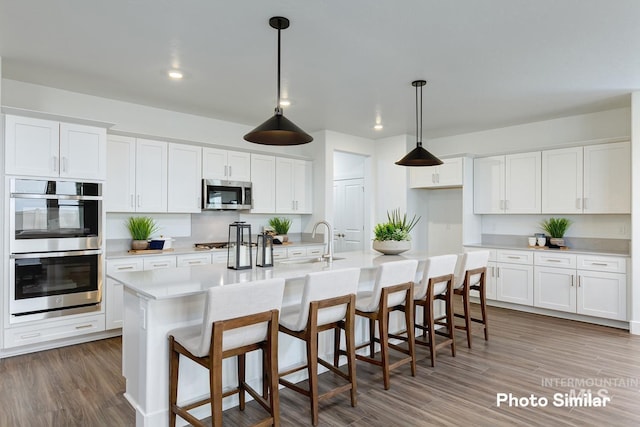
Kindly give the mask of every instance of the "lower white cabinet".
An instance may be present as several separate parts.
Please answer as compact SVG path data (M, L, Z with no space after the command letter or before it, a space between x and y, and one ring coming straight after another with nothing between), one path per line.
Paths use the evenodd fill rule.
M533 305L533 258L531 252L525 251L517 251L497 250L496 277L496 300L506 302L525 305Z
M582 270L578 270L577 282L578 286L577 291L577 313L587 315L618 320L627 320L626 299L627 287L626 274L602 272Z
M212 254L207 252L206 253L185 254L176 256L176 263L177 267L181 267L199 265L206 265L212 263ZM226 260L226 253L225 255L225 262Z
M168 268L175 268L177 265L176 256L157 256L153 257L143 257L143 270L150 270Z
M107 278L106 282L104 299L105 303L105 312L106 316L105 326L106 330L122 328L123 310L123 285L113 279ZM123 272L130 271L139 271L143 270L143 260L140 258L133 258L131 259L120 259L107 261L106 265L107 273Z
M105 318L104 314L97 314L80 317L76 317L69 319L52 320L36 325L28 325L5 329L4 336L4 348L10 348L50 341L78 336L96 332L100 332L105 330Z
M537 307L576 313L577 286L576 281L576 270L553 267L536 266L534 270L535 293L534 298L534 306Z

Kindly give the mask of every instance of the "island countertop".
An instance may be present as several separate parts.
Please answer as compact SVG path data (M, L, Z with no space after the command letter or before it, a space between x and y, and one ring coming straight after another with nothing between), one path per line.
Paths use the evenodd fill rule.
M406 259L416 259L423 262L427 257L427 253L410 252L399 255L384 255L371 251L356 251L335 254L337 259L330 263L321 261L313 262L306 260L294 260L275 263L273 267L255 267L251 269L239 270L228 269L226 264L215 264L146 271L108 273L107 276L121 283L130 290L143 297L150 299L165 299L176 298L203 293L209 288L215 286L222 286L270 278L301 279L308 273L346 268L375 269L382 263Z

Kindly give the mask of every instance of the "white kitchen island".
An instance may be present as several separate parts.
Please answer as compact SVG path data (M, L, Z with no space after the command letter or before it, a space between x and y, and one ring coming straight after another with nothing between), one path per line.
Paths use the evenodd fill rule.
M361 268L360 287L364 288L372 286L376 268L382 263L404 259L426 260L427 255L423 253L411 253L394 256L384 256L372 251L341 253L337 254L340 258L332 263L295 261L279 263L272 267L237 271L227 268L225 264L217 264L157 270L113 273L107 276L124 285L123 374L126 380L125 396L136 411L136 426L155 427L168 425L168 332L176 328L201 323L203 314L205 291L211 287L232 285L238 283L271 278L286 278L283 306L300 301L304 276L310 272L353 267ZM178 402L193 401L209 394L208 376L205 370L185 358L181 359ZM279 370L300 364L306 360L304 343L280 333L279 338ZM247 378L258 390L261 379L261 357L258 351L247 356ZM234 385L236 381L235 360L229 359L224 362L224 386ZM321 337L319 344L319 355L333 353L332 338L328 336ZM357 322L356 341L364 341L365 322ZM207 405L194 412L195 416L204 417L210 413ZM225 408L236 404L235 397L225 399ZM419 271L424 267L421 261Z

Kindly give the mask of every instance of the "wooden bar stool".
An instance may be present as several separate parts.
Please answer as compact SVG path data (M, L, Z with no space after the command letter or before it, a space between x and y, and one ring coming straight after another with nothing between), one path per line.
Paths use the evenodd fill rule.
M383 263L377 269L375 282L372 291L359 292L356 297L356 315L369 319L369 341L356 347L357 349L369 346L369 356L356 354L357 359L382 367L384 388L389 390L390 382L390 370L407 363L411 365L411 373L414 377L416 369L413 305L413 282L416 276L418 260L403 260ZM389 343L389 313L394 311L404 311L406 325L408 349ZM389 348L407 355L407 356L393 363L389 360ZM376 341L380 344L380 359L374 358ZM379 330L379 338L375 338L375 324L377 320Z
M454 290L454 294L462 296L463 308L463 314L455 313L455 317L464 318L464 325L456 325L456 329L466 330L468 347L471 348L472 344L471 332L472 328L472 322L480 324L484 330L484 338L488 341L488 321L486 311L486 272L489 255L489 251L471 251L459 255L456 271ZM478 291L480 300L481 312L481 319L471 317L470 294L472 290Z
M309 397L311 405L311 419L314 426L318 424L319 401L330 398L345 391L350 391L351 405L355 407L357 402L356 395L354 324L355 315L355 300L360 272L357 268L328 271L306 274L301 304L282 308L279 331L305 341L307 353L307 364L281 372L279 382L290 389ZM334 366L318 357L318 336L320 332L334 329L338 340L334 349ZM321 395L318 391L318 363L347 381L345 385L337 386ZM341 328L345 330L346 352L348 365L346 374L338 368L339 337ZM307 368L309 388L305 389L283 378L283 377Z
M444 255L431 257L426 260L421 279L414 288L414 307L421 306L423 309L423 324L416 322L415 327L421 330L422 334L416 337L416 343L430 347L431 366L435 366L436 350L450 345L451 353L455 358L455 335L453 303L453 290L454 276L458 255ZM434 303L437 299L445 302L445 314L436 318L434 316ZM446 326L446 331L435 329L435 325ZM436 335L447 338L436 344ZM416 309L416 318L419 316Z
M169 332L170 359L169 364L169 426L175 426L177 415L196 426L206 425L193 416L188 411L205 404L211 404L212 420L211 425L217 427L222 425L222 398L238 393L240 411L245 409L245 392L247 392L269 413L269 417L256 425L279 425L277 342L278 313L282 303L284 288L284 279L271 279L209 288L206 298L203 324L177 329ZM180 354L188 358L209 370L210 395L206 398L184 406L178 406L177 402ZM261 396L245 382L245 357L247 353L259 349L263 351L263 392ZM222 359L238 356L238 387L223 393L222 384Z

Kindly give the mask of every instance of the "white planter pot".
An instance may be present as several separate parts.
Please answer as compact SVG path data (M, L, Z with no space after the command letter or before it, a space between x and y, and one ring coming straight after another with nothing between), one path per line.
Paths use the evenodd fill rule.
M402 253L407 251L411 249L411 242L407 240L399 241L387 240L389 241L383 241L373 240L373 249L386 255L394 255Z

